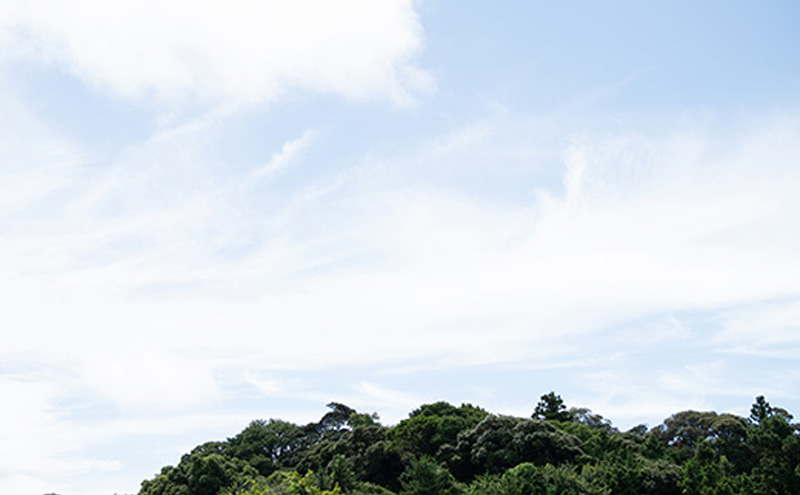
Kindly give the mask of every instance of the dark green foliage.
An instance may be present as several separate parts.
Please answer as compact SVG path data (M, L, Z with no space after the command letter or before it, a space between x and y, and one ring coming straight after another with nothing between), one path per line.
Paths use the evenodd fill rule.
M458 408L446 402L438 402L433 404L424 405L411 413L408 419L402 421L390 431L388 436L392 448L400 453L408 452L418 455L436 456L440 448L445 445L456 445L458 434L474 427L489 414L485 411L468 404L463 404Z
M567 410L561 397L553 392L541 396L540 400L536 407L532 416L535 419L559 421L570 421L572 418L570 414Z
M652 495L681 495L680 485L680 468L668 461L662 460L652 461L643 457L627 453L615 456L609 456L599 462L585 465L580 473L585 486L595 493L605 493L617 495L637 495L646 493Z
M400 481L402 488L401 495L458 495L460 491L452 474L446 469L440 466L431 457L421 457L421 458L413 460L400 477Z
M342 491L337 485L328 490L324 485L323 479L315 473L310 471L303 475L293 471L277 471L265 479L261 478L252 480L241 488L237 489L229 489L219 495L341 495Z
M580 408L572 407L567 412L571 421L576 423L581 424L593 429L600 429L608 431L616 431L609 420L605 419L601 415L593 413L589 408Z
M713 412L699 412L690 410L678 413L665 420L661 426L654 430L654 433L667 443L676 447L680 450L686 449L690 453L701 440L713 438L715 433L713 427L717 417L717 413Z
M211 454L206 456L193 458L189 463L186 476L190 492L194 495L216 495L224 487L231 485L239 474L251 475L255 473L247 473L249 466L218 454Z
M185 478L180 471L171 466L167 466L161 469L161 473L151 480L144 480L138 495L189 495L190 491Z
M162 469L161 474L152 480L143 482L139 494L144 495L216 495L224 488L241 483L258 475L257 471L244 461L225 456L219 453L206 454L203 450L193 452L183 456L177 467L166 467Z
M622 435L614 435L604 429L594 429L579 423L565 423L560 425L561 430L579 439L580 448L583 455L582 460L588 462L601 459L611 454L624 447L625 439Z
M571 462L581 455L580 439L543 421L501 416L490 415L472 429L460 435L458 443L449 459L458 479L467 480L481 473L500 473L521 463L530 462L538 464Z
M398 478L400 474L405 468L405 464L400 455L395 452L391 451L386 443L379 443L370 446L365 450L363 455L356 459L356 471L359 479L375 483L396 491L399 487Z
M323 416L319 423L322 430L338 430L347 424L351 416L352 415L358 413L353 409L340 403L332 402L326 406L332 410Z
M370 413L372 414L354 412L350 416L348 421L348 425L352 428L360 426L380 426L378 413Z
M758 426L761 422L765 419L773 414L772 407L766 400L763 396L757 396L754 403L751 408L750 421Z
M493 475L485 474L477 477L468 485L466 486L465 495L501 495L505 492L502 486L501 475Z
M399 452L418 452L424 455L435 455L436 451L442 445L434 440L441 418L437 416L412 416L411 418L401 421L392 431L390 438L390 444L393 449Z
M683 481L682 479L683 491L688 495L699 495L703 489L716 490L716 486L725 473L726 465L720 462L719 458L707 442L702 441L695 451L694 457L683 465Z
M373 483L367 482L358 482L354 488L354 489L347 493L350 495L395 495L395 493L379 485Z
M338 486L347 493L354 488L357 481L351 465L343 455L339 454L329 463L327 471L329 486Z
M726 456L729 461L733 463L738 473L748 470L752 467L752 457L750 449L746 442L749 423L743 418L728 414L718 414L714 412L683 411L672 416L664 421L662 425L654 429L652 433L663 442L674 448L668 451L677 462L685 462L693 456L695 449L699 443L704 441L709 442L711 446L718 454Z
M603 488L592 487L577 473L575 468L566 465L560 466L547 465L539 466L529 463L522 463L508 470L501 475L484 475L477 478L466 488L466 495L607 495Z
M790 424L786 416L777 413L762 420L758 426L754 428L750 436L750 440L756 459L756 464L753 470L754 481L760 492L765 494L800 493L800 427Z
M539 465L569 463L574 461L583 453L580 447L581 442L577 437L556 428L547 423L534 420L524 420L515 426L512 444L512 448L516 450L522 462L532 462Z
M474 428L460 437L456 448L465 464L469 466L469 474L492 473L500 473L520 462L519 457L512 446L514 428L522 419L505 416L491 416L486 418Z
M757 397L749 418L713 412L684 411L674 414L650 431L643 425L623 433L614 428L609 421L585 408L566 409L560 397L552 392L542 397L532 419L495 415L468 404L457 407L445 402L422 405L393 428L379 424L377 414L360 413L345 405L333 402L319 422L299 425L275 419L254 421L237 435L225 441L204 443L182 457L177 466L165 466L157 476L143 482L139 495L579 495L800 495L800 429L786 410L771 405L761 396Z
M540 468L530 463L522 463L506 471L502 476L500 480L500 490L506 495L522 495L545 494L547 491L547 483Z
M666 460L653 460L642 458L639 460L638 475L639 481L645 493L652 495L677 495L681 493L679 489L680 479L680 471L679 467Z
M255 467L262 475L268 475L276 469L281 456L285 456L291 452L305 447L300 427L285 421L272 419L268 421L260 420L253 421L243 431L233 438L228 440L228 447L227 452L230 456L245 460Z
M334 439L325 439L306 451L297 466L300 471L325 469L338 455L344 457L352 468L357 479L376 483L392 489L399 489L398 477L405 467L400 454L389 448L386 438L387 428L379 425L359 426L343 432Z
M656 435L651 434L646 436L640 451L643 456L652 460L665 458L668 447L658 439Z

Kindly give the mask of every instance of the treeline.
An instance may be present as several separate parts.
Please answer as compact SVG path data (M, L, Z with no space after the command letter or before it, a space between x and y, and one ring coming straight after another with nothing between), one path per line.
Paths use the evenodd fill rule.
M579 495L686 495L800 494L800 427L786 409L771 406L762 396L756 398L749 418L711 412L682 411L649 430L644 424L622 433L603 417L585 408L566 408L561 397L552 392L542 396L530 418L497 415L468 404L457 407L445 402L423 405L394 427L381 425L376 414L361 413L345 405L332 402L320 421L302 426L276 419L254 421L237 435L224 441L204 443L182 457L177 466L165 466L157 476L143 482L139 495Z

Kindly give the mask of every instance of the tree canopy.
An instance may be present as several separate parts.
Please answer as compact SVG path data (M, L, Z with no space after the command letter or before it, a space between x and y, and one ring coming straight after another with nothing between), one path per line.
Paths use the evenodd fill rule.
M467 403L457 407L444 401L421 405L395 426L382 426L376 413L364 413L339 403L329 403L329 411L317 422L301 425L277 419L252 421L244 430L227 440L203 443L182 457L176 466L165 466L156 476L143 482L138 495L534 495L538 494L595 495L727 495L800 493L800 428L787 410L771 405L762 395L755 398L749 419L726 413L690 410L677 412L652 429L642 425L622 433L608 420L586 408L568 407L560 396L552 392L542 395L530 419L494 414Z

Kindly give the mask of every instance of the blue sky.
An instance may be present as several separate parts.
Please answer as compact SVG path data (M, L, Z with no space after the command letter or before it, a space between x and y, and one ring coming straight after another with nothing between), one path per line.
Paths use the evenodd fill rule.
M0 391L5 405L0 412L0 492L26 495L135 493L141 481L201 442L233 436L252 419L274 417L301 423L319 419L331 400L380 415L390 425L426 401L472 402L496 413L530 415L540 395L555 389L572 406L588 407L625 429L643 422L653 427L671 414L688 408L746 414L756 394L800 414L800 195L800 39L797 2L488 2L424 0L134 2L5 0L0 3Z

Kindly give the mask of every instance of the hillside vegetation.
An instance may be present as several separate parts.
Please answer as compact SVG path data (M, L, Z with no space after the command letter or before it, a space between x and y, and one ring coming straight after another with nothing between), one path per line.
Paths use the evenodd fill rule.
M380 425L377 414L362 413L335 402L318 422L302 425L274 419L253 421L237 435L224 441L203 443L181 458L177 466L166 466L153 478L143 482L139 495L573 495L679 495L800 494L800 426L792 423L793 415L757 396L749 418L713 412L684 411L674 414L652 429L640 425L622 433L608 420L584 408L567 409L560 397L552 392L541 397L530 418L496 415L467 403L457 407L445 402L422 405L396 426Z

